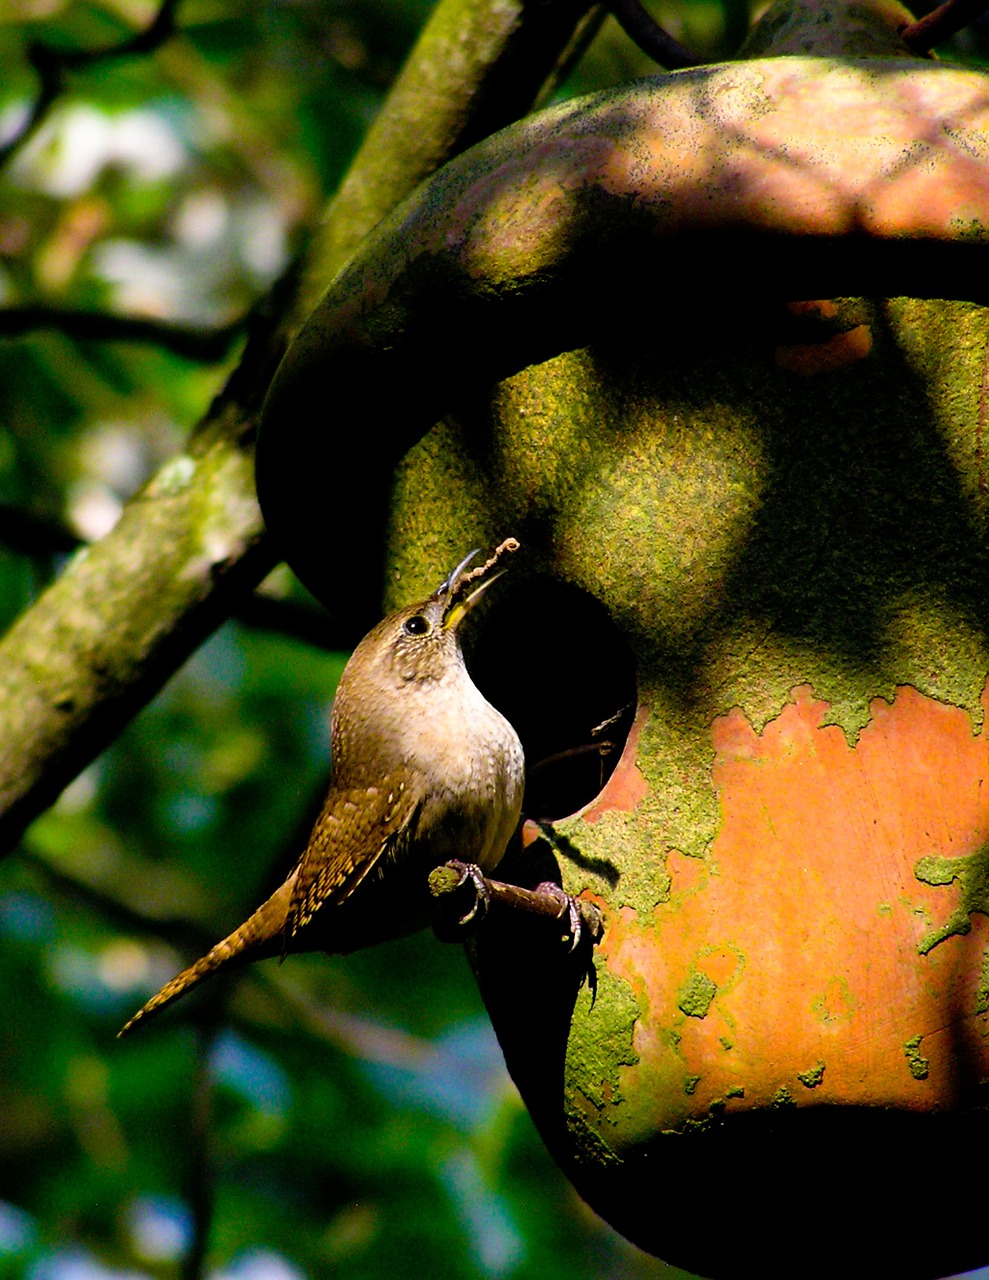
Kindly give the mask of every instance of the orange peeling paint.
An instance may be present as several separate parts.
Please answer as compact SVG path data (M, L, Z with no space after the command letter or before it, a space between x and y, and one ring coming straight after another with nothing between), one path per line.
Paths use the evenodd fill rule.
M659 1128L686 1114L701 1116L731 1089L745 1089L728 1100L732 1110L767 1106L784 1086L798 1105L837 1104L933 1109L970 1100L979 1081L989 1075L989 1014L978 1005L982 966L989 949L989 919L975 910L967 934L949 936L922 955L919 947L962 906L962 882L928 885L914 875L921 858L964 859L989 844L989 732L974 733L967 713L901 686L891 703L877 697L870 706L871 719L853 744L828 719L830 706L804 684L760 734L738 707L714 721L712 781L720 798L721 825L705 863L670 852L671 898L647 916L621 912L610 920L604 962L632 985L643 1009L634 1038L640 1062L624 1069L626 1095L650 1098ZM691 981L717 986L703 1015L687 1016L680 1006ZM820 1083L811 1091L798 1077L816 1062L826 1064ZM701 1077L687 1097L683 1086ZM926 1079L914 1072L926 1060Z

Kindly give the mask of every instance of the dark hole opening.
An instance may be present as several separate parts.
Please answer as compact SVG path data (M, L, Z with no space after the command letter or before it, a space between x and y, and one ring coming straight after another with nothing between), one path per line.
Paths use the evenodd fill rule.
M468 661L472 677L483 693L514 725L524 747L527 766L524 815L532 820L553 820L572 814L595 798L615 769L635 718L637 695L635 660L630 648L603 605L588 593L546 577L503 586L478 632Z

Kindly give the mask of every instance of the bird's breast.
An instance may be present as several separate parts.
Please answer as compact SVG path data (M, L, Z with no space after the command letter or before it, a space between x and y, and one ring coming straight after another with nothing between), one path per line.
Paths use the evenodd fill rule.
M420 810L419 829L434 863L453 857L477 863L484 871L491 871L501 858L520 818L524 780L524 756L517 734L507 720L473 688L473 694L444 709L445 713L423 724L410 747L419 768L426 770L432 781Z

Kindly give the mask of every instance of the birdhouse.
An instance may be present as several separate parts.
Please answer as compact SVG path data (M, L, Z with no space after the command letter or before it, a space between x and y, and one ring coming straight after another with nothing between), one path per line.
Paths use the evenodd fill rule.
M704 1276L945 1275L988 1262L983 1185L969 1163L986 1138L989 1070L989 311L983 306L989 249L989 78L904 53L895 30L909 15L893 4L835 4L774 6L737 62L658 76L562 105L515 125L450 163L382 225L327 294L287 357L270 396L259 447L259 490L270 525L302 577L327 596L344 577L374 614L375 556L384 553L389 607L423 595L467 549L515 534L525 551L480 625L472 661L476 681L516 726L528 755L527 827L504 867L524 885L551 875L604 910L605 932L592 954L570 954L539 920L491 917L472 943L478 981L513 1076L548 1146L588 1203L641 1247Z

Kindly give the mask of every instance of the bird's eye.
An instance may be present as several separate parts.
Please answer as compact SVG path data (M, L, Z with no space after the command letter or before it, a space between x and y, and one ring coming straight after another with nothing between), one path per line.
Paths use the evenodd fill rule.
M405 621L403 629L407 635L416 636L426 635L430 630L430 624L427 618L421 615L414 615Z

